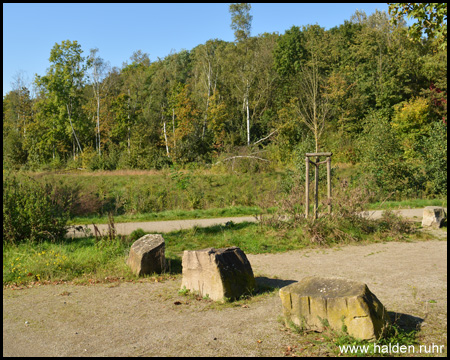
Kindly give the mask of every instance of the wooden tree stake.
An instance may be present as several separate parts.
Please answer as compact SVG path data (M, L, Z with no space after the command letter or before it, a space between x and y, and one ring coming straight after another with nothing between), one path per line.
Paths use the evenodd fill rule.
M332 153L306 153L305 163L306 167L305 194L305 207L306 205L305 214L307 219L309 215L309 165L310 163L314 164L315 168L314 198L314 219L318 219L318 184L319 174L318 172L320 164L325 163L327 164L327 187L328 209L328 213L331 214L332 207L331 206L331 159ZM326 156L327 158L325 161L319 162L319 156ZM316 157L315 162L309 159L311 157Z

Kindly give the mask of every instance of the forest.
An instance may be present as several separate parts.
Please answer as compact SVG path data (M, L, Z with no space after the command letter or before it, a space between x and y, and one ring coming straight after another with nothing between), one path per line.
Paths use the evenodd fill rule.
M447 59L446 32L427 26L426 36L414 34L398 14L403 11L401 6L394 7L391 14L379 11L369 15L357 10L344 24L326 30L318 24L293 26L283 34L267 33L251 35L251 4L230 4L231 27L235 32L235 42L212 39L189 50L183 50L151 61L148 54L138 50L119 68L110 66L97 48L85 52L76 40L61 41L51 49L47 74L36 75L31 86L27 87L19 73L14 80L14 88L3 97L3 168L7 170L42 171L69 169L100 170L186 168L210 168L217 165L233 167L233 171L267 171L302 168L306 152L333 152L333 164L350 164L358 169L359 176L369 180L372 188L386 194L396 192L402 196L441 196L447 194ZM442 11L439 3L435 11Z

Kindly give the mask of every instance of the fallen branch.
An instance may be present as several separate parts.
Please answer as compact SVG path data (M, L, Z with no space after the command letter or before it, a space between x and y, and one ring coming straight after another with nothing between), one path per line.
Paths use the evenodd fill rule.
M258 144L258 143L263 141L265 140L277 132L278 132L279 129L277 129L271 133L267 136L259 140L252 144L254 145Z
M262 158L254 156L231 156L233 157L229 157L215 163L215 165L216 165L224 161L233 160L231 159L240 158L251 158L263 161L269 162L271 161L263 158Z

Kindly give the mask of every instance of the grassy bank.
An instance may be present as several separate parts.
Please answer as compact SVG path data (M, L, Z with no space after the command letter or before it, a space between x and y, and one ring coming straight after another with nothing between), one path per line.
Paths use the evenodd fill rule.
M217 218L223 217L246 216L257 215L262 213L262 210L258 207L235 206L233 207L192 210L170 210L158 212L135 214L116 215L113 220L117 223L153 221L175 220L192 219ZM95 216L81 217L76 217L68 221L68 225L83 225L95 223L96 224L107 224L109 220L108 216Z
M246 223L190 229L165 234L167 258L171 260L171 272L181 271L180 255L183 251L212 247L238 246L246 253L280 252L310 247L396 240L406 240L417 237L412 225L388 211L380 220L361 219L359 213L369 208L423 207L429 205L446 205L446 200L414 200L407 202L384 201L376 204L369 204L371 190L364 187L351 187L346 183L336 184L333 190L333 215L320 217L315 221L305 218L303 213L304 191L301 184L282 174L214 174L162 171L157 173L102 175L80 174L76 175L38 174L29 182L34 190L38 185L34 180L45 182L51 191L47 201L49 209L62 198L76 210L89 214L89 204L98 204L105 209L109 200L115 198L114 222L142 221L254 215L259 217L259 223ZM107 238L65 239L55 235L47 236L53 225L51 220L48 228L37 228L42 219L35 216L35 208L20 207L12 200L11 209L30 221L29 226L36 233L34 237L16 236L4 241L3 254L3 284L24 283L35 281L82 281L112 276L128 278L132 277L124 261L131 244L145 233L137 231L129 236L118 236L112 240ZM102 211L86 216L72 216L71 224L108 223L108 217ZM11 222L11 234L15 235L25 225L20 220L18 224ZM197 190L202 207L192 209L192 199ZM25 187L16 199L25 198L34 192ZM96 195L91 198L82 191L96 186ZM150 211L141 204L163 206L156 211ZM327 206L322 196L318 213L324 212ZM161 204L155 194L165 194ZM130 207L129 201L140 206L136 208ZM122 208L129 208L129 212L119 213ZM120 199L120 191L127 195ZM18 192L11 186L10 193ZM34 203L31 198L27 206ZM287 216L290 221L281 220ZM101 203L95 203L99 199L103 199Z
M100 172L46 173L27 173L38 182L50 184L56 200L67 205L69 216L69 224L103 224L108 222L108 214L112 214L116 222L130 222L221 217L228 216L243 216L264 213L278 206L277 201L297 182L301 188L304 183L298 179L295 171L264 173L215 173L205 170L163 170L159 171L122 171ZM394 196L378 198L376 193L368 197L369 209L419 208L432 205L446 206L446 198L434 199L393 200ZM346 179L347 184L351 187L357 186L351 180L356 171L351 167L336 168L333 180L333 197L335 189L339 188L342 179ZM324 200L326 196L325 182L321 183L321 193L319 199Z
M176 231L164 234L166 245L166 257L170 263L169 274L174 275L181 273L181 256L183 251L213 247L217 248L237 246L247 253L272 253L309 248L325 247L349 244L360 244L385 241L408 241L421 238L420 233L414 231L414 226L398 218L390 218L367 221L363 224L355 224L350 221L340 221L338 226L335 222L306 222L301 226L291 226L274 223L230 223L210 227ZM128 279L136 279L125 263L131 244L146 233L139 229L128 236L118 236L114 239L104 238L95 238L65 239L58 241L25 242L15 245L3 244L3 284L25 284L38 281L73 281L77 282L100 281L108 277Z
M232 207L192 210L170 210L158 212L134 214L130 214L118 215L113 218L116 223L139 222L156 221L194 219L200 219L241 216L250 216L271 213L276 211L276 207L263 209L257 206L236 206ZM447 199L415 199L399 201L394 201L376 202L368 205L368 210L388 210L422 208L429 206L438 206L447 207ZM94 223L97 224L107 224L109 220L108 216L91 215L93 216L81 216L72 218L68 221L68 225L86 225Z
M108 174L85 173L63 174L50 173L38 174L27 174L42 183L47 183L51 184L58 198L70 204L68 208L71 219L80 218L99 218L106 217L111 213L114 217L126 215L122 220L127 222L126 217L141 214L147 214L145 218L164 219L183 217L183 213L174 214L168 212L207 210L205 216L222 216L217 209L224 209L231 214L245 215L249 214L248 208L253 208L259 205L260 198L278 189L282 174L276 173L246 174L216 174L205 171L179 171L163 170L158 172L112 172Z
M381 210L392 209L390 210L398 209L421 208L428 206L436 206L447 207L447 198L439 198L437 199L410 199L398 201L379 201L369 204L369 209L374 210Z

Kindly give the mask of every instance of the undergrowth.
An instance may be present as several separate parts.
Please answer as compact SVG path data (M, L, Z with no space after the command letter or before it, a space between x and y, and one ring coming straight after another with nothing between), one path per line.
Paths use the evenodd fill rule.
M375 220L361 215L367 208L368 202L372 195L366 187L357 187L344 181L334 188L332 202L332 214L327 213L328 205L327 201L322 201L318 210L319 215L317 219L305 216L305 205L304 191L299 182L291 179L284 179L279 187L261 198L258 205L263 212L254 216L260 219L258 223L245 222L237 224L230 221L224 225L217 225L204 228L196 227L164 234L166 245L166 257L170 265L169 274L181 274L181 255L184 250L196 250L210 247L219 248L234 246L240 247L245 253L271 253L315 247L327 247L338 245L400 240L419 239L422 233L416 231L416 226L387 210L382 217ZM3 284L23 284L35 281L65 280L69 281L82 278L99 279L110 276L132 279L133 275L125 263L127 255L132 243L146 233L140 229L128 236L117 235L115 231L113 213L108 216L109 230L105 237L96 232L89 237L79 239L55 238L26 239L20 242L4 242L3 253Z

